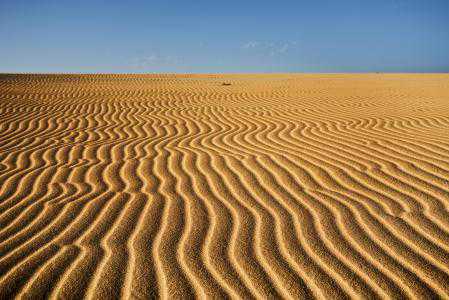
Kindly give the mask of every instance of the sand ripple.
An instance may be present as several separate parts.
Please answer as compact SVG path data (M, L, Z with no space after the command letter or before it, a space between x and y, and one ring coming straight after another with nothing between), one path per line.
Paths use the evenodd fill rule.
M143 299L156 297L280 298L449 298L449 75L133 75L0 75L0 298L132 298Z

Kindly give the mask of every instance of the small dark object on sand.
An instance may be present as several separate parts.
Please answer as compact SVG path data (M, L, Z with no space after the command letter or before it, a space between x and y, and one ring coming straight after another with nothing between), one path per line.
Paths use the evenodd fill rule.
M228 83L224 82L223 84L222 82L222 86L230 86L231 84L232 83Z

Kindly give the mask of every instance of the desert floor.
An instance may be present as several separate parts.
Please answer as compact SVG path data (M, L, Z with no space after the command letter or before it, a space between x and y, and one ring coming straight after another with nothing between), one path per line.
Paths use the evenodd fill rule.
M0 299L15 297L34 299L43 297L108 299L117 297L143 299L155 297L303 298L449 298L449 75L403 75L399 74L323 75L270 74L264 75L4 75L0 76Z

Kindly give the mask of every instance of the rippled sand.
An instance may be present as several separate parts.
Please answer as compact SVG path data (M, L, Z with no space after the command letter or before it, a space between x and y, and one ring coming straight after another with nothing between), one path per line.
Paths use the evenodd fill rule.
M115 297L144 299L153 297L312 298L422 298L449 297L449 75L403 75L397 74L325 75L10 75L0 75L0 299L19 297L34 299L42 297L109 299Z

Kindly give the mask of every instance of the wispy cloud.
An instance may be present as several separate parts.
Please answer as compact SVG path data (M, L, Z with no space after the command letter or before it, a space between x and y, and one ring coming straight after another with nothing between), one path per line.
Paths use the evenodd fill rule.
M150 54L145 56L139 57L132 59L130 63L133 68L138 69L157 68L170 67L178 65L181 61L178 57L154 54Z
M256 41L250 41L242 45L242 48L245 49L249 49L258 47L260 43Z
M271 42L252 41L248 41L241 46L242 49L247 50L256 50L261 51L266 54L270 56L282 55L287 53L290 50L296 47L298 42L294 41Z

